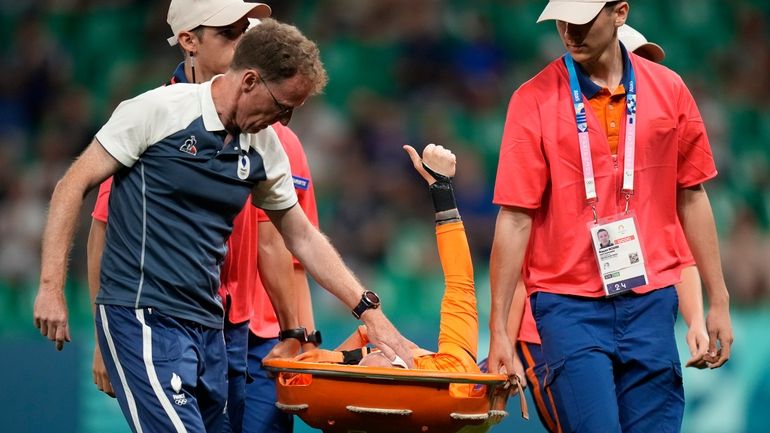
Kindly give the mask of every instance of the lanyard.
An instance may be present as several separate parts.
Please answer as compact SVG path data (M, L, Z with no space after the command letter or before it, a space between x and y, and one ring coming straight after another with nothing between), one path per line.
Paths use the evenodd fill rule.
M588 129L587 118L583 97L575 69L574 61L569 54L565 54L564 59L569 74L571 94L574 106L581 159L583 170L586 199L591 206L596 221L597 217L595 204L598 200L596 189ZM626 114L625 144L622 193L625 193L627 214L630 197L633 193L634 181L635 135L637 105L635 77L633 67L630 66L627 92L626 97Z

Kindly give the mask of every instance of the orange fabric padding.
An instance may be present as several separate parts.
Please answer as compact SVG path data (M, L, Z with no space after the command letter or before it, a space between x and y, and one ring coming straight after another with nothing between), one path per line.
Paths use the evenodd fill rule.
M329 363L343 363L343 356L342 352L322 349L314 349L305 352L299 355L294 359L298 361L306 362Z

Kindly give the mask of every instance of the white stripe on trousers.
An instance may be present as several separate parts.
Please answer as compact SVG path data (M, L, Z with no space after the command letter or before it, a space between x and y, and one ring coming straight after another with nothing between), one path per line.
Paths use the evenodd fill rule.
M142 433L143 431L139 419L135 401L132 393L126 381L126 377L121 364L118 358L113 340L110 333L108 321L105 309L103 305L98 305L101 318L103 331L108 345L109 351L114 363L126 398L131 420L134 426L134 430L138 433Z
M143 357L146 370L150 383L155 394L166 413L174 426L177 433L188 433L185 426L176 412L171 402L165 393L157 375L152 358L152 330L145 322L143 309L136 309L136 316L142 326L143 342Z

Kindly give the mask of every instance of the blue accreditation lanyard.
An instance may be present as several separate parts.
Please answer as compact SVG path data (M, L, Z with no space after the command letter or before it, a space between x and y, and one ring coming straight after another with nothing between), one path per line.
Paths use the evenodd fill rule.
M597 220L596 207L597 197L588 129L586 110L580 86L575 69L574 61L569 54L565 54L564 59L569 75L571 95L573 100L582 166L583 170L586 199L591 206L594 214L594 219ZM628 73L629 77L626 93L626 114L625 145L622 192L625 194L626 202L625 212L628 213L628 204L634 188L635 133L637 104L635 77L633 69L629 62L630 69Z

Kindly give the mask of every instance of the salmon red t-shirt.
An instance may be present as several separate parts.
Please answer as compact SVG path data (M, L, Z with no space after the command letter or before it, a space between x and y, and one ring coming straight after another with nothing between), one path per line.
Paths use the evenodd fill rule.
M562 59L557 59L515 92L510 101L501 148L494 197L494 204L533 210L532 230L523 268L524 281L529 293L539 291L593 297L605 296L586 224L593 220L593 214L586 202L576 126L567 71ZM677 217L676 200L678 189L698 185L714 177L716 170L704 125L693 98L679 76L667 68L628 53L637 79L637 108L635 186L629 207L636 215L650 283L634 291L642 293L679 282L683 260L678 238L680 229ZM620 192L622 171L612 157L606 133L587 103L588 126L598 198L597 209L600 218L622 213L625 207L625 199ZM623 162L625 118L618 147L617 161Z

